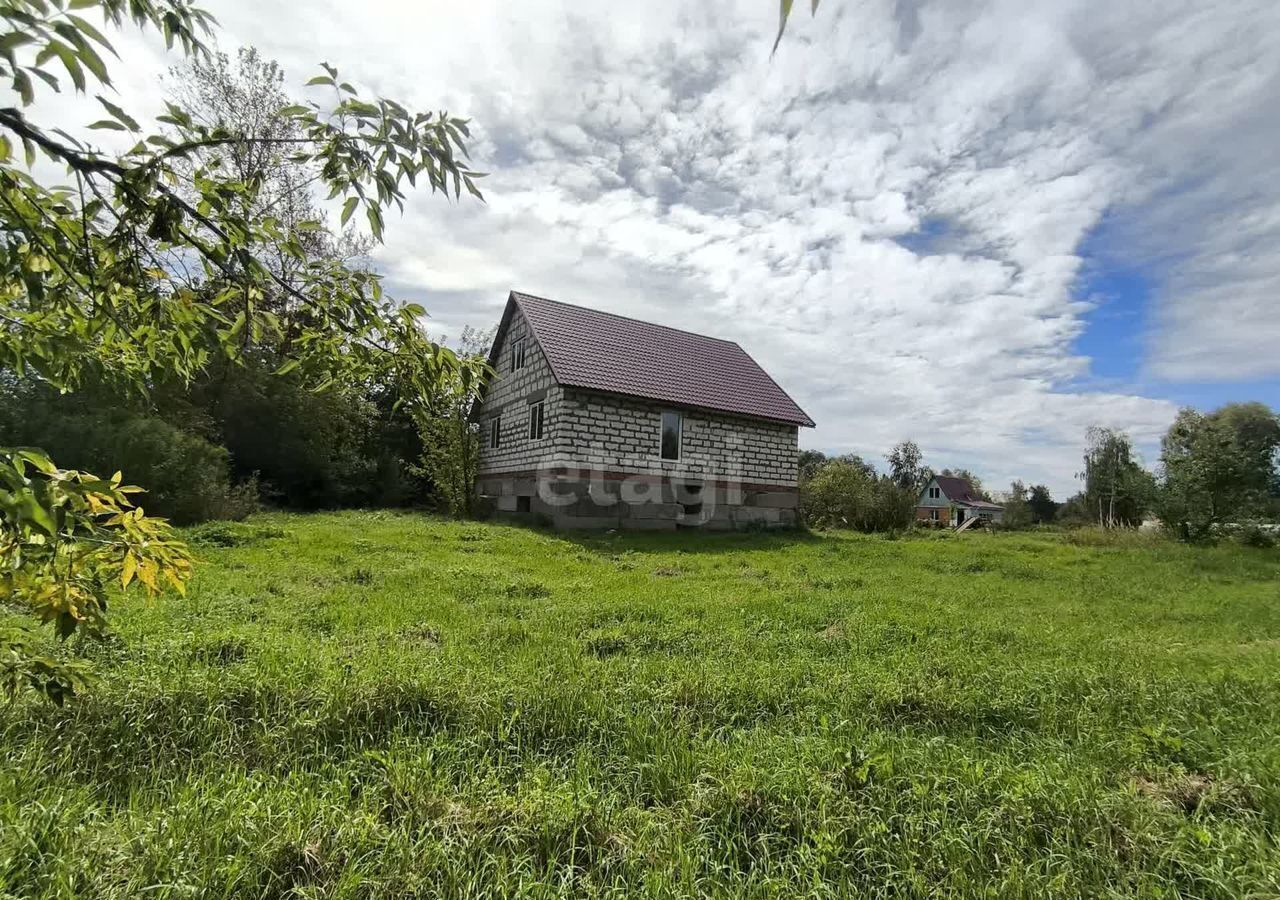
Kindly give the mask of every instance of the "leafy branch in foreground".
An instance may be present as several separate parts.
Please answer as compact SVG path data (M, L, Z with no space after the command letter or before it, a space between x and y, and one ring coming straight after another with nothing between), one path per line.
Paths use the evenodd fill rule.
M775 54L785 32L792 9L793 5L793 0L780 0L779 27L771 52ZM811 15L816 15L820 0L811 0Z
M468 124L445 113L416 113L389 99L367 100L330 65L308 83L330 99L286 106L275 113L290 126L276 135L247 134L203 122L182 104L169 102L153 134L106 96L96 95L105 115L87 129L127 137L128 148L114 154L67 130L46 128L28 115L41 89L60 90L66 77L78 93L112 85L103 55L116 56L109 39L84 16L96 10L107 27L131 23L157 33L188 57L205 60L214 18L182 0L15 0L0 8L0 78L9 78L22 106L0 108L0 368L71 391L89 379L143 395L160 378L192 379L218 355L237 361L253 346L268 342L278 351L280 372L296 370L319 390L339 379L355 383L392 373L410 403L419 403L460 372L458 357L426 336L423 309L386 298L377 274L308 252L304 235L322 223L286 221L259 202L267 181L260 172L241 176L217 148L264 147L314 171L315 184L340 206L343 225L361 209L375 242L383 240L385 209L403 207L406 190L421 183L449 197L481 196L467 158ZM185 556L162 525L133 508L117 482L62 471L21 451L3 451L0 466L15 474L2 512L9 586L63 628L103 622L106 582L118 562L124 583L136 576L151 590L151 575L178 574ZM66 546L132 547L147 528L147 546L174 554L164 566L158 557L69 551ZM66 171L68 184L47 186L35 174L40 156ZM63 570L40 555L47 543L79 566ZM51 530L38 511L62 510ZM39 501L56 485L58 498Z
M120 472L107 481L81 472L58 469L42 452L27 448L0 448L0 601L31 612L43 623L50 623L61 640L81 630L96 638L105 631L108 591L140 586L150 598L157 596L166 584L183 594L191 572L191 557L163 519L148 517L128 497L141 489L121 484ZM83 682L83 669L30 653L28 639L18 631L5 634L0 659L0 683L11 698L23 683L59 703Z
M433 192L481 196L466 160L467 122L444 113L412 113L393 100L367 101L328 64L309 84L332 92L330 103L291 104L278 112L295 127L284 136L244 135L202 123L174 102L158 119L166 131L147 135L125 111L99 94L107 117L88 127L127 133L135 144L115 157L62 130L48 131L28 118L24 109L0 108L0 127L24 146L27 170L15 165L14 142L0 132L0 272L4 280L0 304L0 362L21 372L28 367L60 387L74 387L88 370L138 383L166 368L187 379L206 364L214 351L236 356L248 342L273 336L284 342L296 365L361 378L398 342L414 339L372 273L309 259L297 230L287 229L277 215L262 215L255 200L264 187L261 177L238 178L219 156L199 158L202 151L232 145L275 144L297 162L315 166L318 180L341 205L343 224L361 208L376 241L384 234L383 209L403 206L405 188L424 180ZM0 37L0 77L11 76L26 108L36 98L29 76L38 75L56 91L59 81L45 66L56 59L71 73L77 90L86 90L85 72L106 86L111 82L93 43L111 48L99 31L71 12L52 14L34 29L35 16L17 8L6 16L18 28ZM139 24L159 24L167 37L179 34L184 51L201 58L207 53L198 36L213 21L205 14L179 3L130 3ZM46 188L29 174L38 154L66 168L73 184ZM297 277L286 279L267 261L281 255L298 263ZM122 18L113 0L94 5L81 1L72 6L100 5L108 23ZM284 316L265 301L273 290L287 297ZM24 6L56 10L58 5L32 0ZM25 50L35 61L24 65L16 55Z

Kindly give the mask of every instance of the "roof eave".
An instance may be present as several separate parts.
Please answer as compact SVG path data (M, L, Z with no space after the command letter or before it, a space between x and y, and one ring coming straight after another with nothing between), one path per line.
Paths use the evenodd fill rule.
M696 404L684 403L667 399L622 391L602 389L593 385L556 380L564 388L666 405L673 408L685 409L716 414L737 416L741 418L802 427L816 427L815 423L800 409L803 419L776 417L730 409L713 407Z

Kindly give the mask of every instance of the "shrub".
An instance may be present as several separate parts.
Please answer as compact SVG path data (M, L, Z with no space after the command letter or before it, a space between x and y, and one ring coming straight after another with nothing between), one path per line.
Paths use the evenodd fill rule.
M282 528L270 526L256 526L237 522L215 521L196 526L186 532L186 538L191 544L222 548L248 546L263 540L287 536L287 532Z
M1274 532L1256 524L1251 524L1240 527L1235 533L1235 539L1244 546L1262 549L1274 549L1277 545L1277 540Z
M1124 528L1106 528L1096 525L1068 529L1065 534L1066 542L1077 546L1092 547L1143 548L1159 545L1168 539L1166 535L1159 531Z
M188 398L173 401L177 405L189 401L195 408L208 411L218 439L228 449L233 473L241 479L257 474L266 497L278 505L301 509L394 505L407 502L418 490L409 477L404 462L418 453L408 425L357 391L336 386L318 394L293 375L275 376L272 367L256 361L211 374L193 387ZM190 415L175 408L174 420L186 422Z
M121 471L125 481L147 490L137 501L149 514L163 516L180 525L215 519L241 519L257 508L257 488L252 479L238 486L231 483L228 451L199 436L185 431L151 415L123 410L65 410L56 405L44 415L35 414L25 423L14 423L12 441L41 447L64 466L105 473Z
M827 464L803 485L801 496L802 514L808 524L815 527L846 528L867 532L900 530L909 527L914 516L915 492L900 487L887 477L878 477L864 466L837 460Z

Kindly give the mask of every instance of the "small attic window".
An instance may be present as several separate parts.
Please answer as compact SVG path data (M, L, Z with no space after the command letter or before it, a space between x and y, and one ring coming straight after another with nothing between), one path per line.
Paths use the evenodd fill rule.
M525 366L526 358L525 342L523 338L513 340L512 347L512 360L511 371L517 371L521 369Z
M937 499L941 497L941 491L939 487L934 486L929 488L929 497L932 499Z

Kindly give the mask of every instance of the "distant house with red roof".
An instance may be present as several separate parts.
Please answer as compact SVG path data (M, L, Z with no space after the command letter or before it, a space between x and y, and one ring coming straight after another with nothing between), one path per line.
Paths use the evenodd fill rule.
M543 518L558 527L668 529L680 526L715 528L794 525L797 520L798 429L815 423L738 343L512 291L488 357L495 372L472 414L482 430L476 492L503 514Z
M916 507L916 517L919 522L965 529L983 523L997 523L1002 522L1004 507L990 501L978 494L969 480L961 477L938 475L931 480L922 491Z

